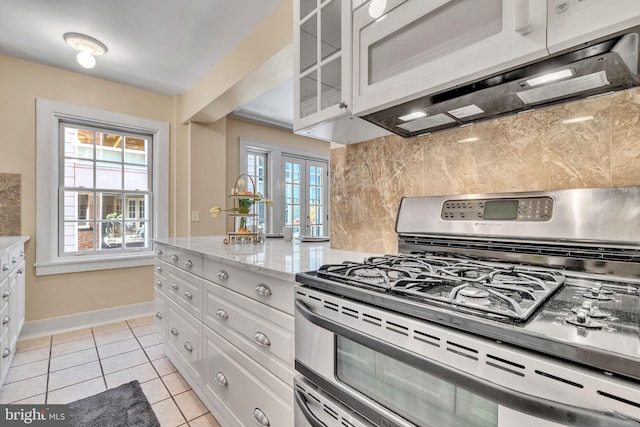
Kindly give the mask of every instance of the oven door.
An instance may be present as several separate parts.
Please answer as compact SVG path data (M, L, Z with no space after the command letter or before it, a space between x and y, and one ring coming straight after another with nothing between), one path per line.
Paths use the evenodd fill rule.
M354 112L360 116L416 97L433 93L475 80L548 55L546 48L546 0L487 0L480 2L476 0L374 0L353 11L353 34Z
M297 292L295 319L296 370L331 398L337 401L375 426L398 427L432 426L437 427L499 427L526 426L547 427L568 425L611 426L638 426L637 422L625 417L597 412L518 392L444 364L372 335L362 332L313 311L322 311L319 307L344 311L344 307L332 306L328 298L318 298L324 293L306 290ZM349 424L324 420L322 425L307 421L315 417L305 417L297 427L308 425L344 426ZM298 398L297 403L303 413L305 399ZM370 322L383 322L379 317L371 316ZM360 304L349 304L356 312Z

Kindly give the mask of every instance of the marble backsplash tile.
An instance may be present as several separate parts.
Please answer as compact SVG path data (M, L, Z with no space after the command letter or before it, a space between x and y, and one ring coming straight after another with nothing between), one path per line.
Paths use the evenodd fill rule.
M397 237L394 228L397 209L402 196L410 196L548 190L556 189L640 185L640 88L612 94L479 123L474 125L410 139L390 136L331 150L331 239L333 248L390 253L397 253Z
M21 178L20 174L0 173L0 236L16 236L21 234Z

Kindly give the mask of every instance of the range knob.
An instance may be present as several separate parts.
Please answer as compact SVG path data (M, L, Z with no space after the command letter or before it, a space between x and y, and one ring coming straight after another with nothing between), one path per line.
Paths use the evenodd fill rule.
M605 318L609 316L609 314L599 310L599 307L595 305L592 301L586 300L582 303L581 307L573 308L571 312L578 314L580 310L586 311L589 317L594 318Z

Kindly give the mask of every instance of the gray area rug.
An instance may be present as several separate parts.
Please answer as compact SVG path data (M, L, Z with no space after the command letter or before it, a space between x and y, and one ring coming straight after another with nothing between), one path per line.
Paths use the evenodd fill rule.
M70 427L160 427L158 420L140 386L138 381L131 382L86 398L73 402L69 404Z

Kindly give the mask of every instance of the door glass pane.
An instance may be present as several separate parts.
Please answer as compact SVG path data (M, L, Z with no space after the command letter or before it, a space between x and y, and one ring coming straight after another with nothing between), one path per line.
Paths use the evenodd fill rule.
M314 15L300 26L300 73L317 64L317 56L318 58L317 49L317 15Z
M335 53L341 49L341 0L333 0L323 8L321 14L321 58L323 60Z
M317 8L318 0L300 0L300 19L302 19L307 16L310 12Z
M285 215L285 226L292 226L294 229L294 234L299 234L301 223L304 224L302 216L301 203L302 184L301 181L301 163L292 161L286 161L284 165L285 179L285 204L284 209Z
M317 102L317 71L315 71L300 79L300 113L301 117L305 117L311 114L316 113L318 109Z
M321 164L309 162L308 173L308 192L309 196L308 203L308 221L309 229L308 234L312 236L324 236L328 234L325 228L324 196L325 192L325 186L326 166Z
M339 380L416 424L423 425L427 419L430 425L445 427L497 427L498 404L483 397L466 391L455 385L431 375L426 372L377 352L338 335L337 339L336 372Z
M476 0L449 1L443 6L428 13L372 44L368 47L369 69L368 84L374 84L412 69L466 47L500 32L502 28L502 14L503 0L488 0L480 2ZM376 32L377 27L375 23L364 30ZM429 40L428 44L416 42L418 40Z
M321 72L322 79L321 109L324 109L337 104L341 101L341 57L339 57L329 63L324 65Z

